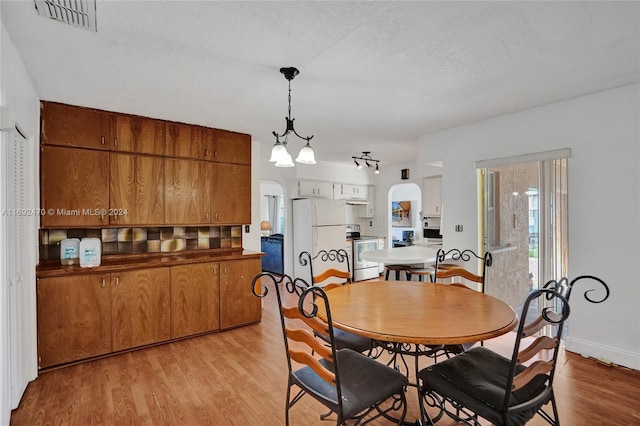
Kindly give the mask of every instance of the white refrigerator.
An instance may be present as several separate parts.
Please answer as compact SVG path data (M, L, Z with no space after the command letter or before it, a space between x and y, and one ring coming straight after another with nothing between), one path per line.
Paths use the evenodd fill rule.
M299 261L299 254L304 251L308 252L314 257L320 250L345 249L349 254L350 248L346 240L346 230L347 210L344 200L316 199L294 199L292 208L294 269L294 278L299 277L311 284L311 278L308 265L303 267ZM346 270L347 265L338 263L315 261L313 267L316 275L331 267ZM348 261L351 262L351 256Z

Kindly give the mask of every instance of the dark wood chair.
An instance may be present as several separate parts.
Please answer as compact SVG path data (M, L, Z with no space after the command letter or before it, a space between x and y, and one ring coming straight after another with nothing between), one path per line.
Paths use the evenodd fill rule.
M432 423L424 404L436 406L458 421L468 424L477 425L479 416L497 425L523 425L538 413L552 425L559 425L558 413L552 386L564 325L570 311L567 299L559 292L549 289L540 289L530 293L525 302L511 359L506 358L484 347L476 347L456 356L421 370L418 374L420 385L420 405L423 418ZM522 344L524 338L539 334L525 349ZM541 409L546 403L551 403L553 417ZM532 312L538 316L530 321ZM535 306L544 307L539 310Z
M355 419L355 424L363 424L382 416L390 420L394 412L398 413L395 422L402 425L407 409L405 389L409 382L403 374L352 349L337 347L329 303L325 290L316 286L310 286L301 279L292 280L289 276L276 277L270 274L262 273L254 278L252 284L253 293L259 297L265 297L271 288L275 288L279 309L288 367L287 401L285 411L286 425L289 426L289 410L305 395L309 395L337 414L336 425L343 425L348 419ZM294 362L303 366L294 369ZM294 387L299 390L293 395Z

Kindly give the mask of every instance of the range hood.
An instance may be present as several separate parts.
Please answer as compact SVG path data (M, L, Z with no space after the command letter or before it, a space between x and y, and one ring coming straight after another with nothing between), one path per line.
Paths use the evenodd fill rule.
M366 200L345 200L345 204L350 205L367 205L370 203Z

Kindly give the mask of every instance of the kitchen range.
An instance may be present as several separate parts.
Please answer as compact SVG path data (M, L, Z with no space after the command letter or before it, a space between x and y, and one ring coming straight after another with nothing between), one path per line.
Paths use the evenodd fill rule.
M361 258L361 253L378 249L378 237L374 236L364 236L360 234L360 225L355 224L346 226L346 235L347 241L351 241L352 249L352 281L360 281L379 277L379 263L368 261Z

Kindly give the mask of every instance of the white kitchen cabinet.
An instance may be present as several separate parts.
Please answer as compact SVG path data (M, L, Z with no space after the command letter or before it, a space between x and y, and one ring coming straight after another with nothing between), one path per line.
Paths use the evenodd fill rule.
M368 197L367 195L368 204L359 206L359 217L366 218L373 218L375 215L375 186L368 186L367 191Z
M334 199L357 200L367 200L368 192L368 188L366 185L346 184L341 184L337 183L333 185Z
M423 188L423 216L428 217L437 217L441 216L442 212L441 189L441 177L435 177L433 178L428 178L424 179Z
M298 196L303 197L326 198L330 199L333 198L333 184L330 182L319 181L305 180L298 180Z

